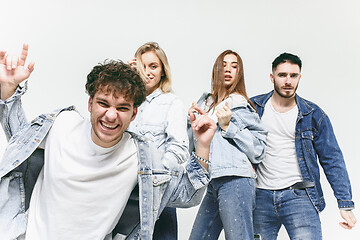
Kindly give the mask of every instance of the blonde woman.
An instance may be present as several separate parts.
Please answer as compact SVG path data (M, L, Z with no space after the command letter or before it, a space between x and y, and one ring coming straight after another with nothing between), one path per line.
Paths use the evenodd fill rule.
M148 42L141 46L135 53L135 58L128 63L136 67L146 84L146 92L147 96L145 102L139 107L137 116L130 126L129 130L144 136L152 140L163 155L162 162L170 167L175 164L182 164L188 157L187 114L182 102L171 91L171 78L170 69L167 57L164 51L154 42ZM160 205L159 209L152 209L158 213L159 218L155 225L153 239L160 240L158 239L170 240L177 239L177 228L176 209Z

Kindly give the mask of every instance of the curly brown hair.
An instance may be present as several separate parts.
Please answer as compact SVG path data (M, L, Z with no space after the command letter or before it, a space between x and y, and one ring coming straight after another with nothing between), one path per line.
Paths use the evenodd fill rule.
M105 60L104 62L97 65L93 67L92 71L87 75L87 81L85 86L87 94L92 98L93 98L97 91L101 90L101 91L114 94L114 96L122 95L126 100L130 100L134 102L134 107L139 107L146 97L146 90L144 82L136 71L131 68L128 64L126 64L120 60Z

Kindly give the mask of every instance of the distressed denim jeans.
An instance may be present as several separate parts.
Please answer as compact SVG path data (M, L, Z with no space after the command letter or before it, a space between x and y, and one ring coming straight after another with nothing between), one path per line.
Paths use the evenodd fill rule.
M205 239L207 240L218 239L221 231L224 227L225 236L227 240L253 239L253 229L252 220L255 201L255 183L254 179L250 178L234 176L227 176L218 178L212 179L208 185L207 192L200 207L189 239L192 240L198 240Z
M306 240L322 240L321 225L319 215L310 200L305 190L300 189L274 190L256 189L256 207L254 213L254 234L260 234L262 240L273 240L277 239L278 233L282 224L285 228L291 240L299 239Z

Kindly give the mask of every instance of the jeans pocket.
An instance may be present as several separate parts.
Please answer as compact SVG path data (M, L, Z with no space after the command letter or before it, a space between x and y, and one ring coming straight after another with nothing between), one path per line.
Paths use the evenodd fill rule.
M307 194L306 190L304 189L292 189L292 193L297 197L308 197Z

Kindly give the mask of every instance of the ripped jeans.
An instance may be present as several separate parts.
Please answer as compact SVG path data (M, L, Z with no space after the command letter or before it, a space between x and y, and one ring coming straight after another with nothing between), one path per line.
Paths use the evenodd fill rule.
M255 180L251 178L234 176L226 176L223 177L212 179L208 185L207 192L203 200L196 217L189 240L199 240L203 239L210 240L218 238L222 229L224 229L226 240L253 239L253 210L255 206Z

